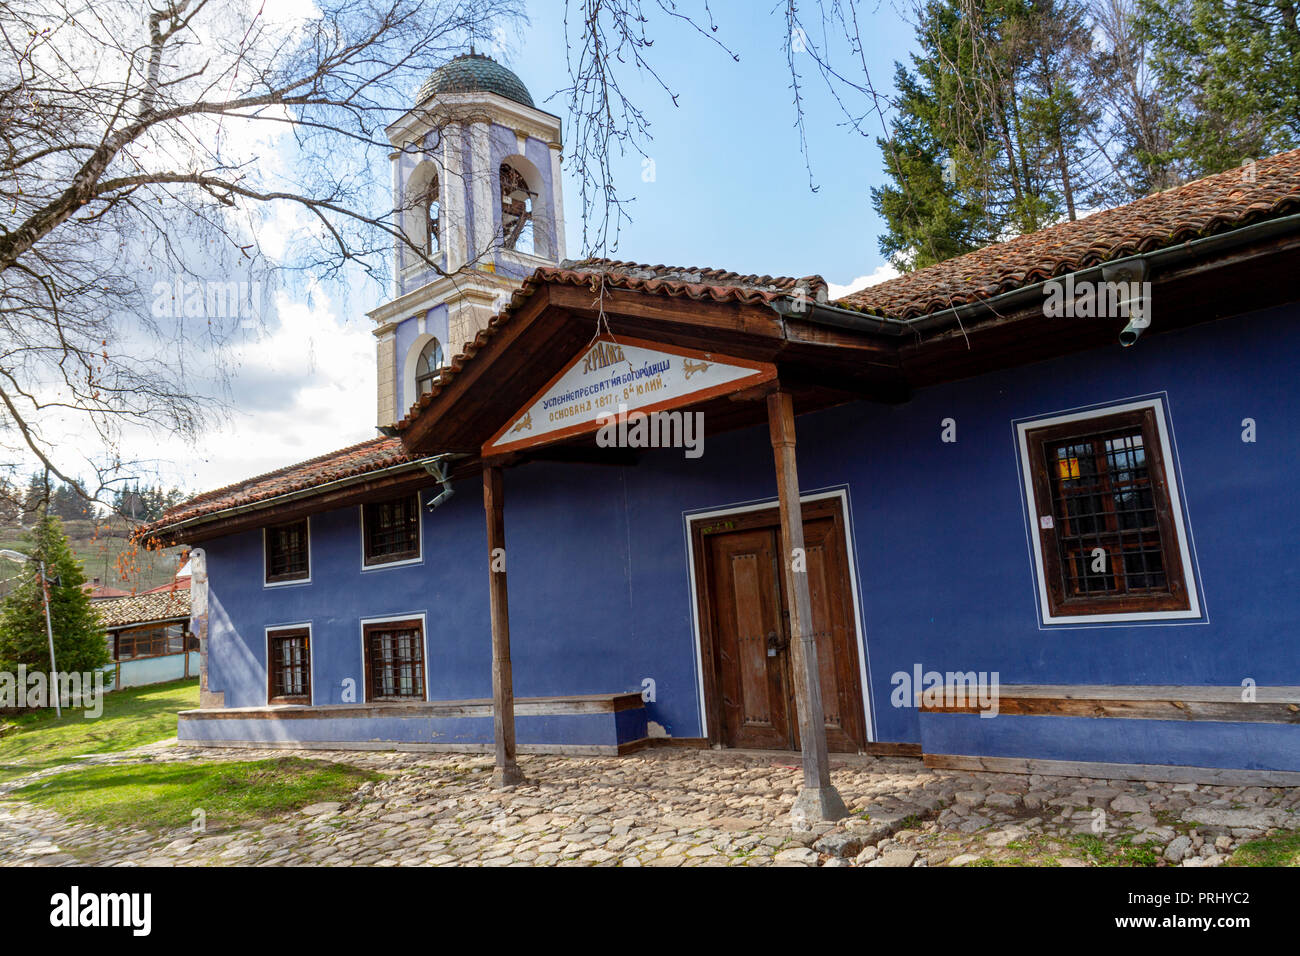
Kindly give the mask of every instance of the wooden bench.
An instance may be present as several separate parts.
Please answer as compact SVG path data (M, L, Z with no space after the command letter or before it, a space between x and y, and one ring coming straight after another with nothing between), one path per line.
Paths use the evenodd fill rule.
M488 752L492 750L492 699L473 699L407 702L397 701L327 705L270 705L189 710L178 713L178 734L182 745L302 749L335 749ZM591 754L626 753L649 743L644 703L638 691L618 693L515 698L515 712L520 752Z
M1215 753L1215 763L1236 759L1245 764L1252 761L1251 740L1266 740L1276 755L1280 730L1259 725L1300 725L1300 686L1260 686L1247 689L1240 686L1155 685L1002 685L998 691L996 720L1021 717L1074 718L1090 720L1201 722L1242 725L1237 753ZM934 768L1230 785L1300 786L1300 736L1281 749L1297 754L1295 767L1259 769L1185 765L1178 763L1137 763L1103 760L1072 760L1026 755L930 752L933 746L952 747L961 734L927 734L927 722L950 715L973 715L982 713L977 701L921 703L924 763ZM1016 737L1027 752L1039 747L1061 750L1060 733L1036 740L1031 731L1000 739L1000 747L1014 746ZM980 737L994 737L982 727L968 725L970 749L978 751ZM1176 742L1194 751L1196 739L1184 733ZM1079 741L1094 736L1081 724Z

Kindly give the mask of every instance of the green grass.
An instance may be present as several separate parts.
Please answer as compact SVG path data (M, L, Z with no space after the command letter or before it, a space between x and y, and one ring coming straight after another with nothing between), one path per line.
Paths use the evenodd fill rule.
M1116 866L1153 867L1158 865L1160 858L1160 852L1154 844L1133 845L1131 834L1111 840L1104 840L1096 836L1084 834L1073 837L1069 842L1080 851L1083 857L1098 866Z
M1015 855L1002 857L986 857L971 865L980 866L1019 866L1060 867L1062 858L1078 858L1094 866L1109 867L1153 867L1160 864L1160 850L1156 844L1133 845L1131 834L1107 839L1091 834L1077 834L1064 838L1039 833L1023 839L1009 842L1005 847Z
M1300 832L1292 831L1282 831L1242 845L1234 852L1227 865L1241 867L1289 867L1300 866Z
M198 707L198 680L180 681L106 693L103 697L103 714L97 718L86 718L81 710L66 710L60 720L51 708L2 719L0 730L0 783L67 762L80 755L119 751L165 739L177 733L177 711Z
M195 809L204 811L207 832L252 821L269 819L319 801L345 801L363 782L381 779L380 774L348 765L293 757L238 762L188 762L111 765L72 769L14 791L9 798L37 803L65 817L93 825L113 827L132 826L157 831L187 828L193 823Z

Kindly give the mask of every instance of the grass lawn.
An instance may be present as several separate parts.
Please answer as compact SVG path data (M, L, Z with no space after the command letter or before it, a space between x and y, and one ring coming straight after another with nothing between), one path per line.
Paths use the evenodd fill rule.
M1282 832L1243 844L1233 854L1227 865L1231 866L1268 867L1289 867L1300 866L1300 831L1280 831Z
M155 831L190 827L195 809L204 810L207 831L272 817L321 801L343 802L362 782L381 779L381 774L347 765L293 757L249 761L153 763L76 768L16 790L9 798L29 801L76 820L94 825L143 827Z
M119 751L165 739L177 733L177 711L198 707L198 680L191 679L106 693L103 697L103 713L99 718L87 719L80 710L66 710L62 719L56 719L53 708L6 718L0 726L0 783L43 769L68 762L78 755Z

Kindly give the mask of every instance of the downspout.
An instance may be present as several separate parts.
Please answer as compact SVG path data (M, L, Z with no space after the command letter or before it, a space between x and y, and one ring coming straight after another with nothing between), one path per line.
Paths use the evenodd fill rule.
M427 502L426 507L429 511L433 511L442 504L454 494L454 490L451 484L451 476L450 463L455 460L468 457L465 453L442 455L422 462L424 469L439 483L441 490L434 498Z

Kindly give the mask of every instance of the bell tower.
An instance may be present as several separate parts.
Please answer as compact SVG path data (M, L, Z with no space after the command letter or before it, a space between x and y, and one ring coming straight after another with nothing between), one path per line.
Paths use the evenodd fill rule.
M378 426L388 426L403 418L422 392L430 389L440 367L470 343L521 282L539 266L555 265L565 258L561 165L561 126L559 118L537 109L526 87L512 71L489 57L474 52L456 57L432 73L419 90L414 108L386 129L390 142L393 224L411 243L394 242L392 299L369 313L377 341Z

